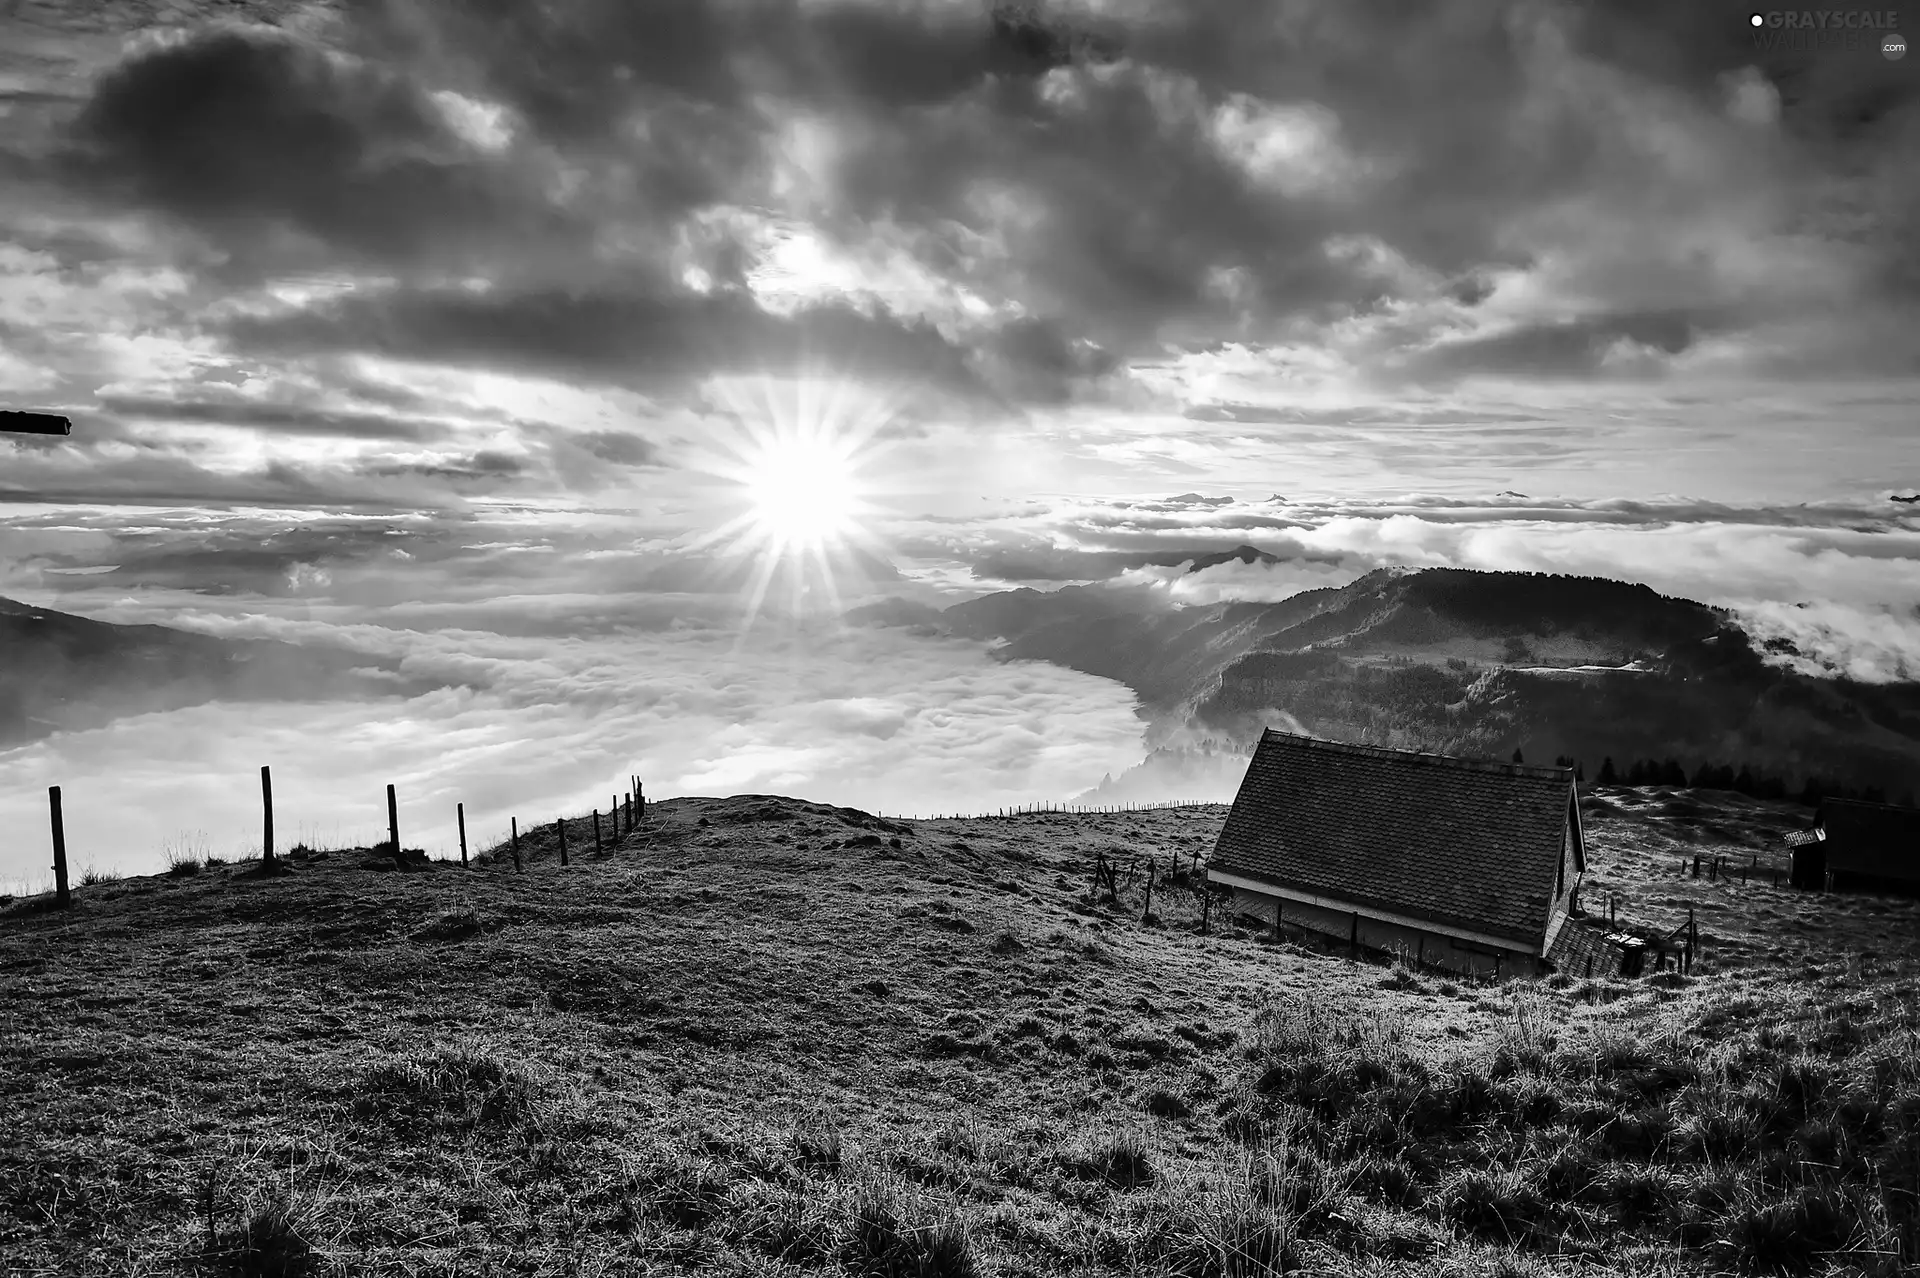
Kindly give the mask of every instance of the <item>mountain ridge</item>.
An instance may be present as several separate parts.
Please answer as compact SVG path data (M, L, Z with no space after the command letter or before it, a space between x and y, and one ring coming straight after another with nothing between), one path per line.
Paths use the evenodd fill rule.
M1870 685L1791 672L1774 659L1796 653L1782 640L1757 646L1729 610L1608 578L1441 568L1382 568L1342 586L1308 589L1277 603L1173 604L1151 587L1066 587L1049 593L1022 587L918 614L920 626L989 642L1000 660L1043 660L1118 681L1137 692L1151 750L1184 739L1213 738L1245 746L1267 725L1343 739L1488 757L1571 755L1597 767L1604 757L1742 761L1797 780L1843 773L1883 789L1910 789L1920 774L1920 683ZM881 625L884 608L849 614Z
M263 701L410 694L438 686L401 677L399 662L343 648L266 639L228 639L160 625L104 622L0 596L0 652L7 659L0 669L0 749L22 745L60 731L92 729L128 715L183 708L216 700Z

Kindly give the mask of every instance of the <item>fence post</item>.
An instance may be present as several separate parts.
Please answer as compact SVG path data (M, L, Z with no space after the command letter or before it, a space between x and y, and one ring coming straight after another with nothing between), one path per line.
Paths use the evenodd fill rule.
M273 806L269 765L262 765L260 771L263 801L263 850L262 861L264 865L272 865L274 861L273 847L274 837Z
M469 864L464 816L464 802L456 804L456 806L461 862L463 868L468 868Z
M512 853L514 865L516 872L524 872L524 867L522 862L517 830L517 817L513 817L510 824Z
M646 801L644 793L644 783L636 779L636 807L639 822L644 824L646 819Z
M55 785L49 787L51 830L56 886L56 905L64 909L71 904L63 820L61 786Z
M1201 930L1202 934L1208 934L1209 930L1212 895L1211 891L1204 891L1202 895L1203 903L1203 914Z
M1151 900L1154 884L1156 866L1150 862L1148 868L1145 890L1145 900L1143 908L1142 921L1145 922L1151 913Z
M401 844L397 818L397 802L394 784L387 784L386 794L389 822L389 833L393 855L397 861L401 856Z
M556 827L558 838L559 856L560 864L563 868L568 865L568 861L564 817L556 820Z
M592 812L592 824L594 839L594 849L596 856L602 852L600 811L596 808Z
M625 822L627 831L630 836L634 830L633 804L632 795L630 791L625 797Z

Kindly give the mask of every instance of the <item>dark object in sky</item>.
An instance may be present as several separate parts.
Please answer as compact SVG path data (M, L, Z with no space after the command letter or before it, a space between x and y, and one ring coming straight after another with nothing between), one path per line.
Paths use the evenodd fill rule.
M1514 498L1527 499L1529 495L1512 490L1505 490L1496 495L1500 497L1509 497Z
M0 432L66 436L71 434L71 422L67 417L60 415L8 410L0 411Z
M1911 504L1912 503L1920 502L1920 494L1906 496L1901 496L1895 495L1890 498L1895 502Z

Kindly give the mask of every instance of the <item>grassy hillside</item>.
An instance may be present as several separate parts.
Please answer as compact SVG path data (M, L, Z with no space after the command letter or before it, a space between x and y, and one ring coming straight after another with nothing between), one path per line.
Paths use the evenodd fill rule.
M1224 809L893 824L845 810L762 796L667 801L642 836L561 869L548 838L526 840L527 873L503 862L376 871L365 852L334 851L274 877L223 864L86 887L66 913L29 899L0 906L1 1251L9 1273L1177 1275L1894 1272L1920 1259L1920 1008L1915 1007L1920 905L1678 877L1680 857L1702 849L1746 857L1801 813L1780 805L1623 791L1590 805L1594 906L1619 893L1625 916L1660 922L1697 910L1705 952L1694 977L1473 986L1223 927L1200 936L1195 898L1181 883L1106 906L1087 893L1095 850L1190 859L1211 846Z

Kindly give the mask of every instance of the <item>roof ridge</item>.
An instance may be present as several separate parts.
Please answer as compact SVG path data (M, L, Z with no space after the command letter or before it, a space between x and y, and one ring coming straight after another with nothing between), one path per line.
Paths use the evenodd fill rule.
M1556 766L1469 759L1436 753L1336 741L1268 728L1262 734L1262 745L1269 737L1327 752L1345 753L1460 770L1488 772L1544 780L1573 780L1573 769Z
M1920 808L1899 804L1858 799L1851 799L1834 796L1823 797L1823 803L1885 810L1904 813L1920 814Z

